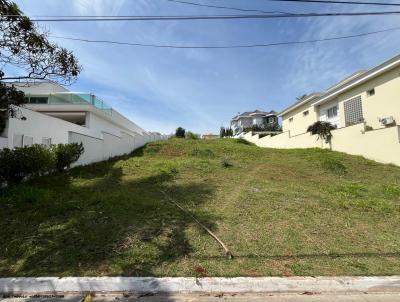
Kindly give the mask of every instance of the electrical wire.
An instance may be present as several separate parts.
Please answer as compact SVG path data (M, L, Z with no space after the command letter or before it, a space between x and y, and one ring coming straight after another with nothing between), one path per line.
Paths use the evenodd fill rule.
M193 2L177 0L164 0L166 1L181 4L196 6L211 8L222 9L239 11L244 12L256 12L266 14L274 14L278 13L283 14L289 14L291 13L279 11L267 11L255 9L247 9L234 7L228 6L221 6L204 4Z
M400 3L380 2L372 2L352 1L340 1L322 0L269 0L267 1L282 2L292 2L315 3L334 4L342 4L361 5L365 5L384 6L400 6Z
M101 16L103 17L95 16L86 17L68 16L61 16L48 18L44 16L40 18L32 18L31 21L36 22L70 22L93 21L175 21L198 20L221 20L244 19L271 19L284 18L327 17L350 16L376 16L399 15L400 11L385 11L383 12L369 12L327 13L312 13L280 14L239 15L209 15L165 16ZM0 22L9 22L13 20L5 19L5 18L10 16L1 16Z
M60 39L92 43L112 44L143 47L162 48L187 49L222 49L245 48L253 48L268 47L286 45L290 45L321 42L337 40L354 38L378 34L381 33L400 30L400 27L392 27L394 28L389 28L375 31L343 36L330 37L326 38L310 40L296 41L277 42L273 43L261 44L237 45L218 46L204 45L198 45L200 46L192 45L172 45L152 44L134 43L117 41L107 40L94 40L79 38L50 35L50 37Z

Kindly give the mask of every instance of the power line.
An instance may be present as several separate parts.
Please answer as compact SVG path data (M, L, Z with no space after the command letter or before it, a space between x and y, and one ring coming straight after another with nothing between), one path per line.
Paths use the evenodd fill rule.
M304 2L315 3L334 4L340 4L365 5L385 6L400 6L400 3L377 2L372 2L352 1L341 1L321 0L269 0L267 1L284 2Z
M391 31L395 31L400 30L400 27L394 27L381 30L374 31L351 35L331 37L320 39L297 41L275 42L276 43L261 44L239 45L218 46L214 46L206 45L199 46L173 45L151 44L135 43L116 41L108 40L92 40L80 38L58 36L50 35L50 37L67 40L77 41L91 43L114 44L120 45L135 46L157 48L189 49L221 49L244 48L251 48L268 47L284 45L290 45L321 42L337 40L354 38L372 35Z
M84 17L72 16L44 17L36 18L32 18L31 21L36 22L71 22L94 21L175 21L198 20L221 20L244 19L266 19L289 18L329 17L348 16L376 16L399 15L400 11L385 11L383 12L369 12L329 13L318 13L274 14L246 15L198 15L156 16L89 16ZM8 22L12 20L3 19L10 16L3 16L0 22Z
M196 6L212 8L221 9L233 10L237 11L246 12L257 12L265 14L275 14L273 13L289 14L288 12L276 11L267 11L255 9L248 9L226 6L220 6L204 4L199 3L195 2L184 1L176 0L164 0L166 1L181 4Z

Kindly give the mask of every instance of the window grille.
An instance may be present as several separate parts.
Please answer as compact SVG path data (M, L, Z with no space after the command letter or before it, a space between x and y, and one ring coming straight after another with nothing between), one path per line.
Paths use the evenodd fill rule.
M345 120L346 126L352 125L363 121L362 103L361 96L357 96L357 97L351 99L345 102L344 101Z

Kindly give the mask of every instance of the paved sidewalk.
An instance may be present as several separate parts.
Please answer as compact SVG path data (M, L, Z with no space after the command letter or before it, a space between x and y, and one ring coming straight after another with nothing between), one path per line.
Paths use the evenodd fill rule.
M158 295L141 297L135 296L125 297L122 295L97 295L91 300L94 302L126 302L130 301L149 302L224 302L222 301L232 302L315 302L394 302L400 301L400 294L350 294L346 295L342 294L335 295L331 294L327 295L318 295L320 294L309 295L305 294L301 295L297 295L293 294L289 295L222 295L215 294L211 295L205 295L193 294L191 295ZM79 302L83 300L83 295L66 295L61 298L48 297L36 298L24 298L20 297L12 298L0 298L0 302L43 302L47 301L62 302Z

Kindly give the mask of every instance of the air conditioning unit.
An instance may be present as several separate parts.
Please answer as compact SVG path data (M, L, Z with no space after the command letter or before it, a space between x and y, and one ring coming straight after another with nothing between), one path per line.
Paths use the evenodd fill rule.
M379 121L383 124L381 125L388 126L394 124L395 122L394 118L391 116L389 117L387 117L379 119Z

